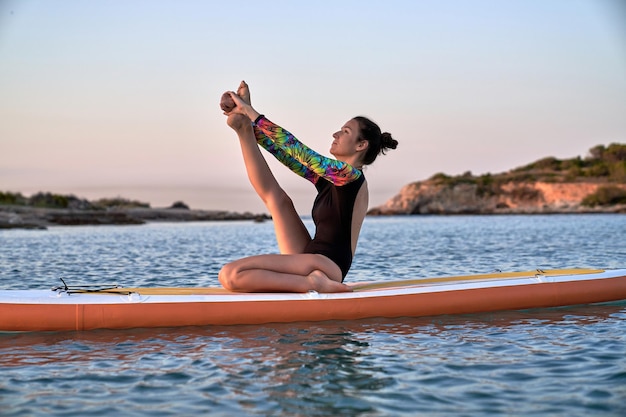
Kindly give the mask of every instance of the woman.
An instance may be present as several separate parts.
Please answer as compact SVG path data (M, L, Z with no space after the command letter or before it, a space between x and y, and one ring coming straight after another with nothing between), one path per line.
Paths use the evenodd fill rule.
M227 290L243 292L340 292L351 291L349 286L342 283L350 267L360 229L368 207L368 190L362 168L375 160L378 154L397 147L397 143L389 133L382 133L378 125L363 117L357 117L348 121L338 132L334 133L330 152L336 159L327 158L313 151L297 140L292 134L271 122L252 107L247 84L242 81L237 92L226 92L234 102L234 108L226 112L228 125L235 130L239 138L245 164L250 182L267 207L273 220L280 253L248 257L226 264L219 273L219 281ZM318 191L312 212L316 230L314 238L311 237L295 209L291 200L275 179L259 149L259 144L294 172L312 182Z

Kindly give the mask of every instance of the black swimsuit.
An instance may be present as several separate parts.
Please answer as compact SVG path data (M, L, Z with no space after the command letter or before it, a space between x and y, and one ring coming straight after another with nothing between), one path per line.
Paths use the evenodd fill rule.
M352 239L351 235L353 211L357 195L365 179L362 171L342 161L326 157L310 149L286 130L261 115L253 122L257 143L274 155L282 163L294 172L315 184L318 193L312 209L312 214L316 229L314 239L304 248L304 253L322 254L336 263L341 270L344 279L352 263Z
M304 253L311 253L322 254L336 263L342 271L342 282L349 270L353 259L352 246L352 219L356 197L365 179L363 174L358 179L345 185L338 187L327 181L320 181L316 183L318 193L313 206L312 215L316 228L314 239L304 248Z

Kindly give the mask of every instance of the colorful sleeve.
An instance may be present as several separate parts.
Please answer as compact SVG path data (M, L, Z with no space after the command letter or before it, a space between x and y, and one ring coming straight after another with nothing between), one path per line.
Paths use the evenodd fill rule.
M276 157L282 163L301 176L316 184L320 177L325 179L337 186L345 185L357 179L362 175L361 171L344 162L323 156L306 146L285 129L273 123L261 115L254 123L254 129L257 142Z
M257 138L257 143L274 156L279 161L293 172L315 184L319 178L314 172L292 157L281 148L277 146L269 137L263 136L256 132L257 129L255 127L255 134Z

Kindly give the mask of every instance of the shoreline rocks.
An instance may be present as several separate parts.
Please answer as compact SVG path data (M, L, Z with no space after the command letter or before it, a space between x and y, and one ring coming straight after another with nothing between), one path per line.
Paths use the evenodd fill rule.
M93 225L140 225L149 222L173 222L249 220L258 222L271 219L267 214L240 213L227 211L209 210L192 210L184 208L120 208L104 210L88 210L44 208L14 205L0 205L0 229L37 229L42 230L52 226Z

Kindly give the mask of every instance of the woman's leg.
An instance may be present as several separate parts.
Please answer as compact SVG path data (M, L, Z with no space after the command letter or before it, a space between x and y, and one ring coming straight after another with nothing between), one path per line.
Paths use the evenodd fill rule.
M244 116L235 114L228 117L228 123L236 132L239 138L248 177L253 187L265 204L272 217L279 249L282 254L297 254L302 252L311 239L310 235L296 211L292 201L276 180L259 149L254 132L249 120ZM250 104L250 94L247 84L242 81L236 93L247 103Z
M347 285L341 283L341 272L337 265L329 259L321 255L311 254L298 254L294 255L259 255L241 259L228 264L223 267L219 274L220 283L228 290L243 292L306 292L312 290L327 293L352 291Z
M322 292L340 292L351 291L349 287L341 283L342 276L340 268L329 259L321 255L301 253L312 239L295 209L291 200L275 179L260 151L250 122L245 116L234 114L228 117L228 124L236 131L239 138L246 168L250 182L267 207L273 219L278 246L283 255L261 255L241 259L225 265L219 273L219 280L224 287L232 291L253 292L265 291L274 292L305 292L311 290ZM247 85L243 81L236 93L249 103L250 97Z

